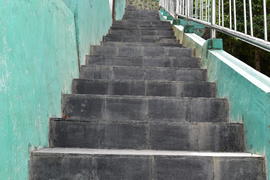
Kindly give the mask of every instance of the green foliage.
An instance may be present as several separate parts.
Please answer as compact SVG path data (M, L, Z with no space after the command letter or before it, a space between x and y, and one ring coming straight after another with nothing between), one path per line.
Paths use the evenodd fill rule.
M218 37L223 38L224 42L224 49L228 52L256 69L269 76L270 76L270 53L267 52L259 48L253 46L236 38L220 33L218 33ZM252 0L252 8L253 28L254 36L259 38L264 39L264 25L263 4L263 0ZM236 0L236 10L237 30L244 33L245 29L244 20L244 11L243 0ZM230 21L229 12L229 1L224 1L224 26L229 28ZM270 38L270 0L267 0L267 12L268 34L268 38ZM246 0L247 20L247 33L250 34L250 24L249 5L248 0ZM232 1L232 27L234 30L234 21L233 4L233 0ZM217 9L217 22L218 20L218 8ZM217 6L218 7L218 3Z

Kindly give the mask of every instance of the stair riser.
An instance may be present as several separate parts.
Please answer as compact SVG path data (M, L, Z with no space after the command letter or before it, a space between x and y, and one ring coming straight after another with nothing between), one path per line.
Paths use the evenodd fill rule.
M131 29L132 30L172 30L172 27L170 26L165 25L155 26L137 26L129 24L125 25L112 25L111 29L113 30L118 29L124 30L123 29L127 30Z
M69 117L67 118L92 121L90 120L100 119L112 121L113 120L127 120L150 121L157 122L161 121L182 122L223 122L228 120L228 105L226 99L206 98L181 98L177 99L169 98L130 98L103 96L81 95L63 95L62 103L63 117Z
M172 36L174 35L173 31L169 30L168 31L164 30L159 30L161 31L155 30L140 30L142 31L136 30L112 30L111 29L110 34L117 35L136 35L140 36L144 35L157 36L157 35L160 36Z
M143 48L150 47L158 47L179 48L183 48L183 47L179 42L174 39L161 38L160 40L147 39L143 39L139 38L135 40L131 39L123 39L123 40L108 38L109 37L104 37L101 46L106 46L117 47L119 46L124 47L122 46L131 47L145 47ZM127 57L130 58L134 58L134 56L130 56L132 57ZM138 57L137 55L136 57ZM145 55L144 57L146 57ZM157 58L156 56L155 58Z
M168 24L142 24L144 23L137 24L121 23L123 24L118 23L120 24L113 24L112 26L113 30L115 28L123 28L130 29L132 28L140 30L141 29L148 29L146 28L157 30L162 30L166 29L167 30L171 30L172 28L172 26Z
M159 13L155 12L141 12L129 11L125 13L124 17L126 16L133 17L133 19L136 19L141 17L145 17L150 19L153 18L158 18L160 17Z
M159 180L179 180L179 176L183 180L259 180L266 179L266 174L261 170L264 169L264 162L262 158L258 158L216 157L207 157L185 156L180 157L170 156L152 156L100 155L67 155L48 154L46 155L32 155L30 162L31 171L30 174L30 180L66 179L74 180L77 179L105 180L148 180L152 179Z
M93 65L97 65L118 66L130 66L151 67L172 67L177 68L175 67L184 68L199 68L199 64L198 59L194 58L185 57L177 58L162 58L156 57L158 58L144 57L137 57L133 58L123 57L116 57L96 56L86 56L86 64L91 66Z
M147 13L143 12L139 12L131 11L129 13L129 11L125 13L124 17L126 16L135 18L135 19L142 17L151 18L149 19L156 17L154 18L158 18L160 17L158 13L156 12L145 12Z
M132 123L105 123L99 122L95 123L70 121L66 120L59 121L57 120L51 120L50 127L50 147L77 147L82 148L105 149L144 149L167 150L207 151L222 152L239 152L244 150L243 141L243 129L241 124L221 124L217 125L208 123L206 124L172 124L174 125L165 124Z
M152 96L162 96L185 97L214 97L216 91L214 83L205 83L207 82L199 83L200 82L194 83L171 83L167 82L135 81L91 81L76 79L78 80L73 80L72 87L72 92L75 94L96 94L119 95L129 95Z
M177 41L176 40L174 35L146 35L130 34L110 34L106 36L104 36L108 38L121 39L134 39L134 41L136 36L138 38L136 39L140 39L144 40L142 39L151 40L159 40L164 39L173 40Z
M113 26L116 25L124 25L139 26L166 26L168 27L172 25L168 22L160 21L159 20L155 21L150 21L134 20L130 20L126 21L115 22L114 21Z
M122 56L126 56L130 57L139 56L148 56L155 57L159 56L164 57L168 56L179 57L191 57L192 53L192 50L187 48L169 47L162 47L158 46L154 47L144 46L145 47L135 46L127 46L123 45L123 46L116 47L106 46L91 46L91 54L89 55L93 55Z
M126 66L120 67L106 67L102 66L102 67L97 66L95 67L84 66L81 68L80 77L82 79L86 79L93 80L97 79L116 80L155 80L178 81L205 81L206 79L206 72L205 70L197 69L184 69L180 70L174 69L143 69L139 67L124 67Z
M108 41L125 42L144 42L159 43L166 45L166 44L179 45L179 44L175 38L170 38L164 37L158 38L148 37L144 37L128 36L119 36L121 37L115 36L107 36L103 38L103 41ZM157 45L159 44L154 44Z
M156 15L150 16L145 16L133 14L127 14L129 15L124 15L122 20L126 21L131 20L132 20L136 19L137 21L142 20L140 21L145 21L146 19L150 21L160 21L160 16Z

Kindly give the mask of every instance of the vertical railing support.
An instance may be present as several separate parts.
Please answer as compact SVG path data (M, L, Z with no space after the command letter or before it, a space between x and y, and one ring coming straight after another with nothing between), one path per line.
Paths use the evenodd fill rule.
M267 10L266 6L267 8L267 4L266 0L263 0L263 7L264 21L264 40L266 40L267 42L268 38L267 23Z
M116 18L115 13L115 0L112 0L112 22L114 22Z
M212 5L211 14L212 12L211 20L211 24L214 25L216 24L216 0L212 0ZM213 29L211 31L211 38L215 38L216 36L216 31L217 30Z

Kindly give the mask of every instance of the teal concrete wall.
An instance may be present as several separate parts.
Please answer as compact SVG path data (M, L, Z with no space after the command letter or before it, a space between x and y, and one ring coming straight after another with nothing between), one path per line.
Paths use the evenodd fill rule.
M125 12L126 2L126 0L115 0L115 4L116 12L115 11L116 15L115 16L116 20L121 20Z
M206 41L193 33L183 33L183 26L176 27L175 25L174 29L180 40L187 47L194 48L194 56L201 58L202 67L207 68L208 76L208 80L217 84L217 96L228 98L230 106L230 121L243 123L245 131L245 137L246 151L248 152L265 155L266 159L266 169L268 176L268 180L270 180L269 174L270 172L270 97L270 78L255 70L229 54L222 50L206 50L204 44Z
M218 96L228 98L230 106L230 117L231 121L236 122L241 122L244 124L246 145L247 151L253 153L262 154L266 156L266 161L268 166L267 171L269 176L270 170L269 166L270 162L270 93L265 92L260 88L252 83L246 78L242 75L237 72L221 60L220 57L225 58L231 61L240 61L224 51L220 51L216 56L217 52L212 51L208 53L208 58L204 59L204 63L207 67L209 80L216 82L217 88ZM254 73L253 78L260 78L258 73L256 76ZM270 80L268 77L268 83Z
M89 54L90 49L90 45L98 45L102 41L102 37L107 34L110 27L112 23L112 13L110 9L109 0L82 0L78 1L70 0L64 0L68 7L72 10L74 14L77 36L78 47L80 60L80 64L85 64L85 54ZM114 0L117 2L115 3L116 17L117 19L121 19L124 13L125 4L125 0Z
M13 0L11 1L0 1L0 10L1 14L0 19L0 147L0 179L7 180L27 180L28 168L29 151L32 146L48 146L48 118L51 116L60 116L60 95L65 92L69 92L71 79L78 76L77 59L75 35L75 28L72 14L62 1L54 0L42 1L28 0L30 1Z
M111 17L108 0L82 0L78 1L68 0L64 1L58 0L13 0L9 1L0 1L0 10L1 14L0 19L0 179L7 180L24 180L28 179L28 166L29 152L34 148L48 146L48 121L49 117L61 117L61 93L69 93L71 85L72 78L78 77L78 51L80 54L82 63L84 60L84 55L88 53L91 44L97 44L107 32L111 24ZM120 12L124 12L121 8Z

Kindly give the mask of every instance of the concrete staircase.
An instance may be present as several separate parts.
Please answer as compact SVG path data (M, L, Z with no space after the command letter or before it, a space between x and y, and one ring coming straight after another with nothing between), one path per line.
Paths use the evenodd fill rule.
M264 157L242 152L245 150L242 124L228 122L229 105L226 99L216 98L216 89L215 84L206 81L206 70L200 68L198 59L192 57L192 50L183 47L176 41L171 26L168 22L161 22L157 11L138 10L132 7L127 7L124 19L113 24L109 34L105 37L101 46L92 46L91 55L86 57L86 65L81 67L80 78L73 80L72 93L63 95L62 105L63 117L50 119L50 129L49 136L50 148L41 149L31 152L30 171L30 180L53 180L57 179L82 180L240 180L265 180Z

